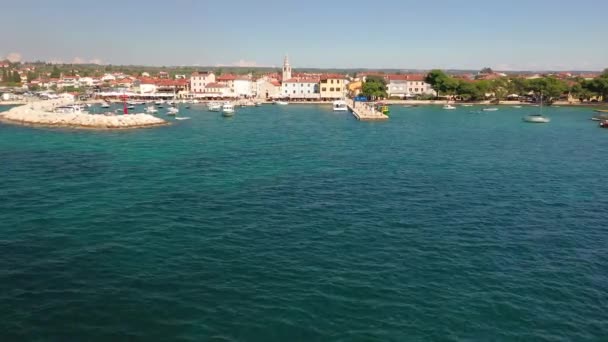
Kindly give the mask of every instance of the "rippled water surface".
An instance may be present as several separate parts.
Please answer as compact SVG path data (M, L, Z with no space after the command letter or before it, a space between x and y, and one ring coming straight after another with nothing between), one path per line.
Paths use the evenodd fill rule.
M394 108L390 122L358 123L348 113L333 114L328 107L291 105L239 109L230 120L195 107L180 114L191 118L166 127L133 131L97 132L0 126L0 339L4 341L180 340L187 341L391 341L436 340L473 341L514 340L580 341L608 339L608 193L606 152L608 131L597 128L589 109L555 108L547 110L553 121L547 125L523 124L520 117L534 110L505 108L493 113L470 113L470 107L445 112L438 107Z

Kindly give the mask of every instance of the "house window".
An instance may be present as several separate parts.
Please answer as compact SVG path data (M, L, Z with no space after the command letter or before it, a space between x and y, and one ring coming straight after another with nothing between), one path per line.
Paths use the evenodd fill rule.
M415 88L415 91L418 92L419 88Z
M303 84L301 84L301 87L303 87Z
M296 90L293 90L293 94L297 93L296 92Z
M324 87L320 90L325 91L326 91L326 87Z

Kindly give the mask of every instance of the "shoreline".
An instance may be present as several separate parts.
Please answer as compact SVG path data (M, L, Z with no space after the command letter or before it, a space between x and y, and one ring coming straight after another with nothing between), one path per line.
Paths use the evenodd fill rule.
M36 128L60 128L82 130L96 130L100 131L121 130L127 130L159 127L172 125L170 122L125 126L93 126L87 125L65 124L41 123L42 122L23 121L8 119L0 115L0 123L4 124L27 127Z

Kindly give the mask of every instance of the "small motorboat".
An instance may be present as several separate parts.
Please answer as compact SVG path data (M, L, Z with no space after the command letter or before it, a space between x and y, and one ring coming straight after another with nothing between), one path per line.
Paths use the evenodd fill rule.
M110 106L110 104L106 102L105 102L101 104L101 108L109 108Z
M145 112L151 114L156 113L159 111L153 106L148 106L145 110Z
M175 116L179 111L178 109L174 107L170 107L169 109L168 107L167 115L171 115Z
M219 103L215 102L210 102L208 105L208 110L213 112L217 112L221 111L222 107L223 106Z
M599 127L604 128L608 128L608 120L604 120L599 123Z
M457 108L449 104L447 104L443 106L443 109L446 110L453 110Z
M492 107L490 108L483 108L482 111L489 112L498 111L498 108Z
M258 107L259 107L263 104L260 102L255 102L255 106Z
M235 111L234 106L233 104L226 102L228 103L223 104L222 107L222 115L226 117L230 117L233 116Z
M181 121L182 120L187 120L191 118L189 117L177 117L174 119L179 120Z
M280 105L288 105L289 103L285 101L276 101L275 104Z
M471 107L474 105L470 104L462 104L463 107Z
M522 106L518 105L514 105L516 106L512 106L512 108L522 108Z
M533 114L531 115L525 116L523 119L523 121L530 123L549 123L550 121L551 120L547 117L543 116L540 114Z
M131 105L127 106L127 109L135 109L135 106L134 105Z
M348 111L347 103L343 100L338 100L333 102L333 111Z

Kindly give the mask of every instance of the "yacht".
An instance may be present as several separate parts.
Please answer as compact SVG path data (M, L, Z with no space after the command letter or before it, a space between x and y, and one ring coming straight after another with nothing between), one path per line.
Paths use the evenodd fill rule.
M208 110L214 112L218 112L222 109L222 105L220 103L214 102L210 102L208 105Z
M169 109L168 107L167 115L171 115L175 116L179 111L178 109L174 107L170 107Z
M228 117L233 116L235 111L234 106L233 104L226 102L228 103L223 104L222 109L222 115Z
M276 101L275 104L280 105L288 105L289 103L285 101Z
M550 119L549 118L542 115L543 108L542 104L542 99L543 95L541 91L540 100L540 106L539 104L540 109L539 113L528 115L523 118L524 123L525 122L532 123L549 123Z
M338 100L333 102L333 111L347 111L348 109L346 102L343 100Z
M449 104L447 104L443 106L443 109L446 110L453 110L457 108Z
M483 108L482 111L489 112L498 111L498 108L492 107L488 108Z

